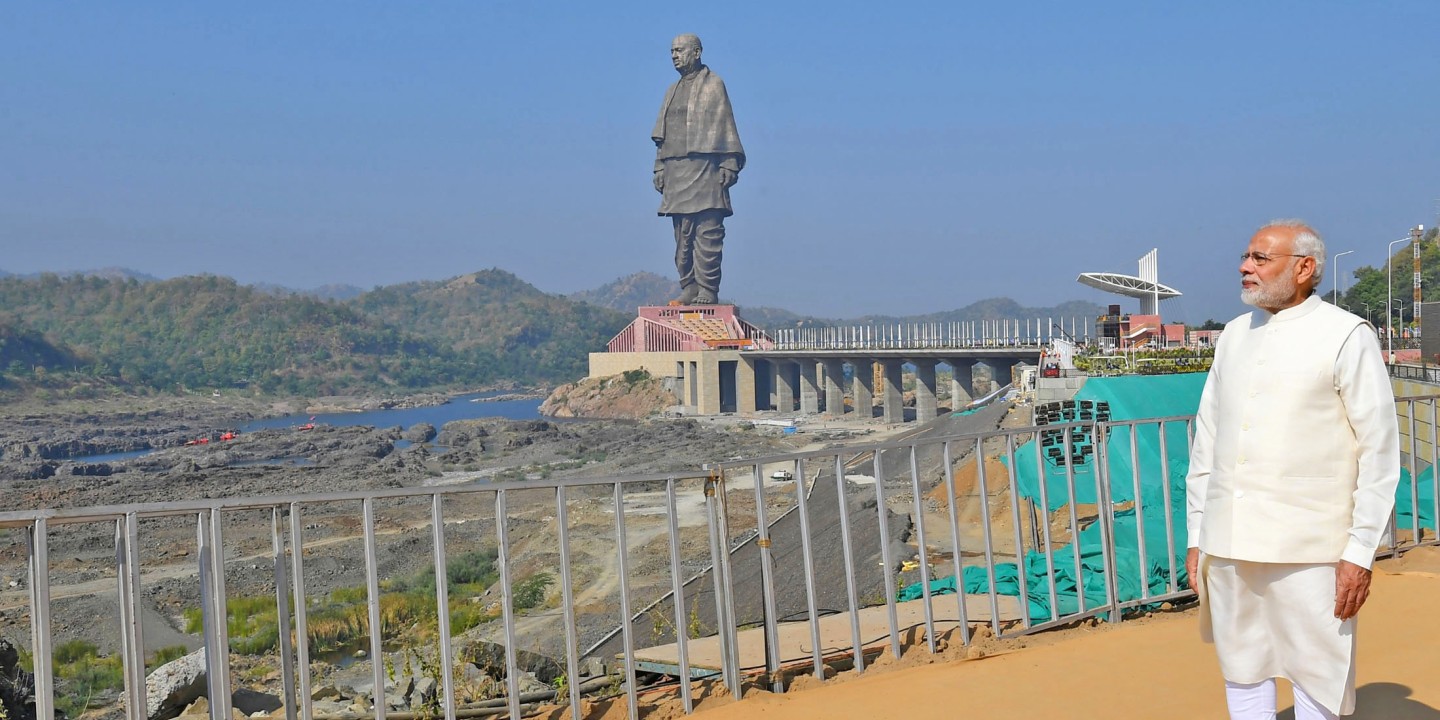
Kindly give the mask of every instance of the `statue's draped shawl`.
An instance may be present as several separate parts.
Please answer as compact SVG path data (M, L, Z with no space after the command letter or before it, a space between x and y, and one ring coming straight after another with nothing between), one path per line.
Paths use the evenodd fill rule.
M690 154L718 154L735 156L740 168L744 166L745 156L734 120L731 104L723 80L703 65L694 80L688 102L685 145ZM667 89L652 136L657 148L664 143L666 114L680 81L678 80Z

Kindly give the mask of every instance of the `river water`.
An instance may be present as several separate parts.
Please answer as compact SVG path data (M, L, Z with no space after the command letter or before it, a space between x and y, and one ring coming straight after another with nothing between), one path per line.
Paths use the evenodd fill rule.
M439 429L449 421L487 417L500 417L510 419L535 419L541 417L538 410L542 399L499 400L491 401L485 399L507 394L493 391L455 396L448 404L436 406L311 415L304 413L253 421L238 428L243 433L257 430L294 427L313 422L318 425L343 426L372 426L381 428L399 426L406 429L418 423L428 423Z
M487 400L510 393L490 391L454 396L448 404L435 406L378 410L358 412L313 414L303 413L252 421L237 428L242 433L265 429L278 429L298 427L312 422L318 425L341 426L372 426L380 428L399 426L405 429L420 423L429 423L438 430L446 423L456 420L495 417L519 420L540 418L539 407L543 400L537 398L502 400ZM153 451L142 450L71 458L75 460L94 463L120 461L138 457Z

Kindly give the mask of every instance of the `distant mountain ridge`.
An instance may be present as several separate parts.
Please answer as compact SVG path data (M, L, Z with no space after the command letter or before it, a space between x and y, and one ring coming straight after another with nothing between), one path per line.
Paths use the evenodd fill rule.
M21 274L0 270L0 278L16 277L30 279L38 278L46 274L52 274L62 277L78 276L83 277L95 277L109 279L132 279L142 282L149 282L160 281L158 277L128 268L112 266L85 270L55 271L45 271L25 274Z
M0 278L0 328L0 375L31 384L52 383L64 371L89 379L151 389L253 387L267 393L334 394L361 391L405 391L470 388L498 384L544 385L573 380L585 374L589 352L598 350L629 321L626 315L542 292L506 271L487 270L437 282L418 282L380 288L346 301L324 300L301 294L276 295L211 274L147 282L80 274Z
M738 306L741 316L751 323L766 329L911 323L1042 318L1093 318L1103 313L1105 308L1092 302L1075 300L1048 307L1027 307L1010 298L990 298L977 301L958 309L902 316L886 315L868 315L853 319L825 318L798 314L782 308ZM637 307L649 305L665 305L681 291L677 282L652 273L643 271L628 275L593 289L569 294L570 299L633 314Z
M336 283L326 284L310 289L299 289L272 283L255 283L249 286L258 291L273 295L303 295L326 300L349 300L364 293L365 289L353 285ZM46 271L23 274L14 273L0 269L0 279L14 277L29 279L36 279L47 273L63 277L75 276L114 279L133 279L140 282L160 282L162 278L132 269L121 267L106 267L96 269L64 271Z
M679 295L681 291L678 281L665 278L649 271L641 271L617 279L593 289L567 294L569 299L632 314L638 307L645 306L663 305Z
M264 392L307 395L456 389L503 384L544 385L572 381L587 374L588 353L597 352L632 319L638 306L664 304L679 290L674 281L651 273L635 273L591 290L567 296L543 292L508 271L492 268L437 281L415 281L363 290L338 284L311 291L294 291L271 285L242 285L225 276L199 275L162 280L125 268L108 268L74 273L0 274L0 385L19 383L39 387L65 387L64 376L151 389L248 387ZM1080 300L1049 307L1027 307L1007 298L990 298L953 310L905 316L872 315L854 319L819 318L770 307L740 307L741 315L764 329L999 319L1095 317L1103 308Z
M266 283L255 283L250 286L258 291L273 295L302 295L324 300L336 300L340 301L349 300L359 296L366 292L362 287L346 284L328 284L307 290L292 288L276 284Z

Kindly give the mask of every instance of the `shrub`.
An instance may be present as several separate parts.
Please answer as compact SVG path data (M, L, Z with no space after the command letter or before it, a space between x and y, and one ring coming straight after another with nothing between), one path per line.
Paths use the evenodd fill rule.
M541 572L530 576L516 584L513 589L513 598L514 606L518 609L529 609L541 605L544 601L547 589L555 582L552 575L546 572Z
M97 646L82 640L72 640L56 647L54 651L54 672L58 691L56 702L57 709L69 717L76 717L89 708L107 704L113 699L110 695L124 687L123 661L119 656L99 657Z
M184 645L175 645L157 649L153 655L149 664L150 668L158 667L187 655L189 651Z

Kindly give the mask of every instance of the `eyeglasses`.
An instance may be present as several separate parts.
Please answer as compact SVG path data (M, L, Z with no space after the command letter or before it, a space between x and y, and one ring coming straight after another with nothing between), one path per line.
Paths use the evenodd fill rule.
M1245 252L1240 257L1242 264L1247 260L1253 261L1256 266L1264 266L1274 258L1283 256L1288 257L1311 257L1307 255L1291 254L1268 254L1257 252Z

